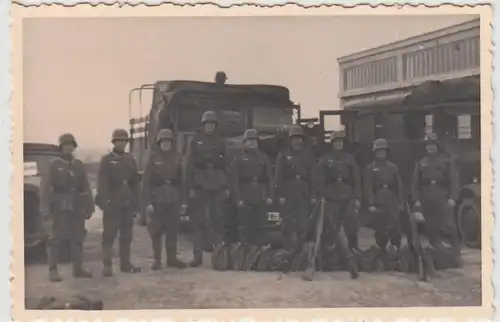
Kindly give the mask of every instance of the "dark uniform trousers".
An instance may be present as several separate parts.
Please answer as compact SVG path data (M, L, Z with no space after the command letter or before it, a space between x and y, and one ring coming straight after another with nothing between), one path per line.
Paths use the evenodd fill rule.
M249 204L245 203L238 211L239 234L242 245L253 245L261 247L267 244L266 238L265 227L267 220L267 214L265 202L260 203Z
M114 241L119 233L119 253L120 263L122 267L127 267L130 263L131 244L133 237L134 215L135 213L133 209L129 207L116 207L116 208L103 211L103 226L102 241L103 261L103 265L107 267L112 267L112 254Z
M358 214L353 200L336 201L332 200L325 200L324 208L325 216L325 233L327 244L333 244L337 242L337 236L340 232L343 225L348 242L350 248L358 248L358 242L357 234L358 228Z
M288 181L287 188L289 192L284 194L285 202L283 207L282 226L282 233L284 241L284 245L286 249L291 249L298 245L297 244L305 241L309 226L309 218L311 205L309 191L309 183L302 181L299 178L292 181Z
M162 238L165 234L165 245L167 260L175 260L177 255L177 249L178 227L180 218L179 205L176 203L153 203L154 210L151 215L151 219L149 223L148 228L151 237L153 252L156 261L161 261Z
M49 242L49 269L53 270L57 269L59 259L61 243L65 240L69 240L70 246L71 259L75 268L81 267L83 255L83 245L85 233L85 217L82 212L74 211L57 211L52 214L52 227Z
M402 185L397 166L389 161L384 161L380 162L374 162L365 169L364 180L365 196L367 199L368 205L376 207L376 211L370 214L375 231L375 240L377 245L381 250L385 250L389 241L398 248L400 248L402 236L399 223L399 216L401 205L403 201L402 189Z
M226 197L225 189L208 190L201 188L195 189L195 195L191 203L193 210L194 228L193 253L199 256L202 252L203 248L204 234L208 234L207 239L208 237L210 243L215 246L221 243L223 240L225 228L224 213L224 205Z

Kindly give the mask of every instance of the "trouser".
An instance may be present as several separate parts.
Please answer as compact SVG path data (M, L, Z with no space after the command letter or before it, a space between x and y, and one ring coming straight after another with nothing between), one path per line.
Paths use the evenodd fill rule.
M402 236L399 224L399 212L397 204L384 204L380 205L376 205L377 211L376 213L372 214L374 222L375 234L375 240L377 245L381 250L385 250L389 241L390 241L392 245L399 249L401 245Z
M358 226L359 228L357 210L353 201L352 200L340 201L325 201L324 209L325 213L325 226L326 230L332 237L339 234L341 227L343 226L348 242L349 249L358 249ZM331 242L335 242L332 238Z
M266 237L265 227L267 220L267 213L265 203L258 203L256 204L245 204L238 209L238 214L239 232L240 240L244 246L252 245L261 247L267 244Z
M56 270L58 265L60 253L60 248L64 240L69 240L71 259L75 269L80 269L82 264L83 254L83 244L85 233L85 218L83 213L72 211L66 211L62 212L54 212L52 215L52 227L49 242L49 270Z
M437 189L433 189L422 194L422 210L425 220L424 227L425 233L429 239L430 244L433 246L437 245L443 237L450 242L452 247L457 251L460 251L460 244L457 230L455 220L453 216L453 211L447 204L447 199L445 191L440 191Z
M194 225L193 252L194 256L201 256L203 247L203 235L207 229L208 231L208 239L212 245L216 246L222 243L225 229L224 216L225 191L221 189L213 191L209 191L201 189L197 189L193 200L192 201Z
M304 242L307 236L309 225L310 203L308 198L301 198L285 197L285 203L283 207L282 224L282 232L284 245L285 249L290 250L294 249Z
M165 234L165 248L167 257L167 261L176 259L177 251L177 245L179 221L180 217L179 208L179 204L171 204L158 203L153 204L154 210L151 215L151 219L148 225L148 228L152 243L153 253L155 261L161 261L162 245L162 239Z
M107 267L112 267L112 255L113 245L118 233L119 235L119 250L120 266L123 268L127 268L130 263L131 244L133 236L134 212L130 209L111 209L103 212L103 226L102 241L103 265Z

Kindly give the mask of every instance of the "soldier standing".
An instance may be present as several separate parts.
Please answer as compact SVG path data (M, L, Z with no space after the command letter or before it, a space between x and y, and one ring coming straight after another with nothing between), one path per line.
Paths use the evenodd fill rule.
M438 148L437 134L431 133L426 136L426 148L427 154L417 162L413 175L412 186L412 198L415 209L421 208L425 221L425 231L428 236L431 246L436 246L440 241L440 235L447 237L457 256L460 260L460 245L453 215L453 211L458 194L459 181L458 174L454 160L446 153Z
M234 194L237 201L238 207L239 237L246 250L250 246L263 247L266 243L265 225L267 221L267 215L266 206L272 205L273 195L272 171L268 156L258 150L258 132L254 129L250 129L245 132L244 136L245 152L241 155L236 156L232 169Z
M203 114L201 122L203 126L203 131L199 132L195 135L190 143L189 150L187 155L186 178L186 183L193 209L194 223L193 260L190 264L191 267L199 267L202 263L202 234L205 227L209 228L212 245L216 247L222 244L225 230L225 223L223 210L225 201L229 195L226 170L226 149L225 142L218 136L217 129L219 123L215 111L208 111Z
M133 233L134 218L138 209L138 197L139 179L137 165L135 159L129 153L124 152L129 139L127 131L120 129L116 129L112 135L113 150L102 158L100 162L100 167L98 175L98 188L96 199L96 203L103 211L103 230L102 241L103 263L104 267L103 272L103 276L112 276L112 251L114 242L119 231L119 246L120 268L121 272L128 273L133 273L140 272L141 269L131 264L130 259L131 245Z
M282 226L283 232L284 245L287 250L291 250L298 249L305 240L309 222L310 205L316 203L315 173L316 163L314 156L304 147L304 136L303 129L297 125L290 128L289 132L290 142L290 148L283 151L278 154L276 167L274 177L275 187L280 196L279 202L283 210L283 222Z
M379 249L379 253L376 258L386 253L388 241L399 250L401 243L401 234L399 224L399 213L403 210L404 202L402 184L397 166L387 160L388 142L384 139L376 139L373 146L374 161L366 167L364 175L364 192L368 206L369 211L373 217L373 221L375 225L375 238L376 244Z
M325 210L327 227L331 229L333 234L339 234L341 226L343 225L347 236L349 248L354 253L358 253L358 211L360 207L361 193L361 186L360 171L353 156L344 151L344 132L338 132L333 134L332 141L333 149L320 159L319 163L318 186L320 192L325 198Z
M79 278L88 278L92 277L91 273L82 268L83 246L85 235L85 220L90 218L94 211L93 198L84 164L72 155L77 145L74 135L68 133L60 136L59 141L61 156L54 160L43 179L42 190L42 203L41 208L43 217L50 216L51 220L51 234L49 244L49 279L53 282L62 281L57 269L60 252L60 247L63 240L69 239L71 256L73 263L73 276Z
M154 259L152 269L157 270L161 269L162 238L165 234L165 245L167 257L167 266L181 268L185 268L186 264L181 261L177 258L177 243L180 215L184 213L187 208L183 188L181 156L173 149L173 132L169 129L163 129L158 132L157 139L159 150L153 153L145 168L142 187L143 188L142 201L146 207L146 211L148 218L148 227L151 237Z

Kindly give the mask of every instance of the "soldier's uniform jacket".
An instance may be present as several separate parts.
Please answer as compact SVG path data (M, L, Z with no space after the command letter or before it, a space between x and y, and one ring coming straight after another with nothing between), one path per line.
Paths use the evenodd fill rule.
M236 200L251 204L255 204L263 202L267 198L273 199L273 191L272 172L270 162L268 156L257 150L250 152L246 151L241 155L236 156L232 166L233 188Z
M343 151L332 151L329 152L319 160L318 169L318 188L323 196L329 200L336 201L342 201L354 198L361 199L361 182L359 169L352 155Z
M139 178L136 160L129 153L119 154L111 152L101 159L100 163L100 167L98 175L98 187L96 204L103 210L108 206L115 208L126 208L137 209L138 203L138 198Z
M157 152L152 155L145 168L142 187L142 201L145 206L156 203L171 204L180 202L184 203L185 200L183 188L182 163L181 155L173 151L171 152Z
M199 188L210 191L227 188L226 161L226 146L224 140L216 135L207 135L203 133L197 133L190 143L189 150L187 155L186 178L186 184L188 189L192 189Z
M316 161L313 155L308 150L304 149L297 151L290 149L286 149L278 154L274 181L278 194L283 197L307 197L314 198L316 191L316 178L315 174L316 166Z
M47 214L54 212L73 211L78 211L87 214L93 213L94 209L92 193L88 179L86 170L82 161L74 158L71 160L66 160L62 158L57 158L52 163L48 171L43 178L42 183L41 195L42 203L42 213Z
M384 205L390 205L395 206L404 202L403 196L402 185L398 169L396 165L388 161L380 162L373 161L366 169L363 177L364 183L364 192L366 200L369 206Z
M425 156L417 162L414 170L412 184L412 197L413 201L418 201L426 191L428 196L425 197L433 196L438 198L444 193L446 198L456 200L458 196L459 181L458 174L454 160L452 157L444 153L441 153L435 156Z

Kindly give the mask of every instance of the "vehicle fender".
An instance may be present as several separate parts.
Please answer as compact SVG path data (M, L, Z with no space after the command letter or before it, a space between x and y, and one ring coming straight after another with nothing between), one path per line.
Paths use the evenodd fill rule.
M481 189L480 184L476 183L471 183L460 187L459 194L459 199L463 199L469 197L481 198Z

